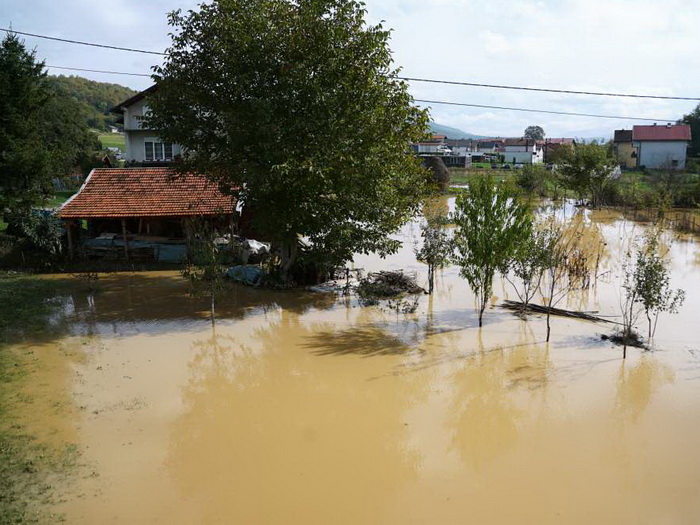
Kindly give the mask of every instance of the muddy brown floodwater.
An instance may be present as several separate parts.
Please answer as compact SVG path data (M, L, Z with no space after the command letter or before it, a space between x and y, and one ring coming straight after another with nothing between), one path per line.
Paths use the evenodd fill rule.
M415 315L401 315L375 307L362 308L352 299L307 292L271 292L238 287L219 305L216 329L207 321L207 304L188 298L186 285L176 272L101 276L97 293L79 291L63 297L66 328L42 344L41 356L61 361L35 379L46 396L69 396L73 406L61 421L30 407L26 416L34 425L78 444L82 465L62 490L64 502L54 509L70 523L251 523L297 524L360 523L699 523L700 511L700 247L694 238L676 237L671 249L672 284L688 290L681 314L661 318L653 353L634 349L623 363L620 349L599 338L612 327L575 320L554 318L552 343L544 344L545 320L536 316L524 321L497 307L486 310L483 330L478 329L473 295L454 267L441 272L434 297L423 297ZM620 244L629 233L645 229L610 213L592 217L601 227L610 248L597 287L571 298L568 305L617 315ZM414 223L403 230L404 248L388 260L359 256L355 264L366 269L401 268L427 274L412 254L419 231ZM497 281L493 303L515 296L506 284Z

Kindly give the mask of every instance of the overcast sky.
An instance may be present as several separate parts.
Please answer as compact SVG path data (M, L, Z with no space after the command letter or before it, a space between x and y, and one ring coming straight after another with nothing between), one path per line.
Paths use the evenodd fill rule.
M382 21L393 30L391 45L396 63L407 76L493 84L677 96L700 97L700 0L367 0L368 18L371 23ZM166 13L176 8L195 8L197 0L0 0L0 26L33 33L157 51L165 49L169 42ZM413 83L411 89L414 98L504 106L676 120L693 109L698 101L672 101L549 94ZM530 124L542 125L549 137L570 136L578 137L611 136L614 129L629 128L636 122L433 105L430 113L435 121L473 133L498 136L518 136ZM48 65L147 73L158 60L158 56L99 49L26 37L26 41ZM150 86L149 78L85 73L78 73L91 79L114 82L140 89Z

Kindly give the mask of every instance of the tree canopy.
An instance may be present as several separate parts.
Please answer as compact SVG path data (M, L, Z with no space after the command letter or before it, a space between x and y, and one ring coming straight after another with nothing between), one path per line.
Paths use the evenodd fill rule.
M521 245L532 236L532 219L526 205L518 200L517 193L513 185L507 182L496 183L491 175L474 177L470 180L469 191L460 195L457 199L453 220L456 226L454 237L456 252L454 261L460 268L460 273L468 282L477 297L479 312L479 326L482 326L483 313L492 293L494 274L498 272L505 274L508 270Z
M60 76L48 76L47 80L53 92L63 100L71 99L74 104L79 106L79 110L88 127L102 131L108 131L110 126L116 126L119 115L108 112L111 108L133 96L138 92L127 87L111 83L98 82L77 76Z
M76 103L69 98L60 98L53 92L48 84L43 62L37 61L35 52L26 50L23 42L15 34L9 33L0 44L0 107L0 212L13 216L26 214L31 207L40 204L53 193L52 179L66 176L98 149L97 138L88 128Z
M690 125L691 130L691 142L689 148L689 155L695 157L700 157L700 103L692 112L683 116L679 123Z
M526 138L538 140L543 140L545 136L545 130L540 126L528 126L524 131L523 137Z
M581 200L589 196L594 207L603 204L604 192L608 183L612 177L617 164L608 148L595 142L591 142L558 148L557 159L558 169L566 186L576 192Z
M418 160L410 152L409 144L421 140L427 133L427 113L415 107L404 82L396 79L388 42L390 33L381 26L366 25L364 4L351 0L217 0L185 14L178 10L169 15L174 34L163 66L154 69L158 88L150 101L149 127L162 130L162 138L186 147L179 169L197 171L217 182L254 211L254 228L280 248L288 268L293 261L298 237L305 237L315 255L335 264L349 260L354 252L391 253L400 245L388 236L417 211L426 178Z

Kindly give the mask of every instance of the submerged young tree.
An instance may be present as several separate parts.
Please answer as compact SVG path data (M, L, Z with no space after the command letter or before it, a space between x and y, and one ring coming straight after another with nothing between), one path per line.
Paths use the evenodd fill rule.
M532 222L528 208L518 200L517 193L510 183L496 183L490 175L471 179L469 191L457 197L456 210L453 218L457 227L454 236L456 251L454 262L460 266L460 273L468 282L477 297L479 313L479 326L482 326L484 310L493 290L493 279L496 272L506 273L510 262L517 251L518 247L531 234Z
M443 268L449 264L451 255L453 251L453 244L449 234L446 228L448 221L440 207L437 203L427 201L423 207L424 222L421 226L421 235L423 242L420 248L415 248L415 254L418 261L428 266L428 294L432 294L434 287L434 280L435 270Z
M659 239L659 232L653 231L647 234L644 244L636 250L636 265L633 273L635 294L642 306L648 322L648 339L652 338L655 332L659 316L663 312L676 313L683 303L685 298L685 291L681 289L674 290L670 289L670 273L667 262L661 253Z
M590 224L586 223L582 215L579 214L566 223L553 218L547 221L541 228L542 263L544 267L541 289L548 311L546 319L547 325L546 341L549 342L551 334L551 309L575 291L585 289L591 286L591 275L597 273L604 244L600 236L600 231Z
M547 253L552 239L546 229L534 228L529 236L519 244L509 266L509 271L505 275L506 280L512 285L522 304L522 314L526 311L530 302L539 290L547 263Z
M330 254L333 261L347 261L357 252L393 253L401 243L389 236L417 212L425 184L426 174L408 146L427 135L427 113L414 106L407 84L397 78L388 43L390 32L379 25L366 24L364 3L352 0L216 0L201 4L197 11L171 13L172 43L162 67L156 67L154 77L158 87L149 100L150 114L146 120L166 141L181 144L185 151L178 169L200 172L221 185L253 212L253 227L282 254L281 275L286 278L295 260L300 236L311 244L313 252Z
M225 274L227 266L224 260L223 255L216 245L217 232L210 223L203 221L191 220L187 223L190 257L181 274L190 280L193 296L210 296L210 318L213 326L215 324L215 311L216 297L225 285L226 279Z

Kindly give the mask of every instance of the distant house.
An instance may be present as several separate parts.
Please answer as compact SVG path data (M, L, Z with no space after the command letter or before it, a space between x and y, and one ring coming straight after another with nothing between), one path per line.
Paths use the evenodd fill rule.
M154 85L116 106L109 111L120 115L123 122L126 146L124 156L127 163L134 163L142 165L166 165L174 160L183 151L179 145L166 142L158 137L158 131L146 128L143 122L143 117L149 113L148 96L156 90L158 86Z
M537 140L526 138L506 138L504 144L504 157L506 162L511 162L515 164L533 164L542 163L544 159L543 149L537 144Z
M126 168L94 169L78 192L59 209L58 216L64 220L68 234L69 251L72 255L78 247L88 256L178 262L187 257L188 225L192 219L212 221L220 231L234 227L238 217L234 198L223 193L203 176L194 174L178 175L169 167L153 168ZM87 238L77 239L82 234L80 223L87 220Z
M470 139L446 139L445 143L452 153L452 155L464 157L473 152L472 151L474 141Z
M637 167L638 153L633 141L633 130L615 130L613 142L613 151L615 156L623 169L633 169Z
M420 142L413 145L414 151L420 156L437 156L448 155L452 152L446 143L446 135L433 134L431 138Z
M632 135L632 145L637 149L637 167L656 168L685 169L687 148L691 138L690 125L675 125L669 124L659 126L655 125L633 126Z
M504 150L504 139L495 138L497 139L481 139L476 142L476 146L475 151L482 154L493 153L502 153Z

